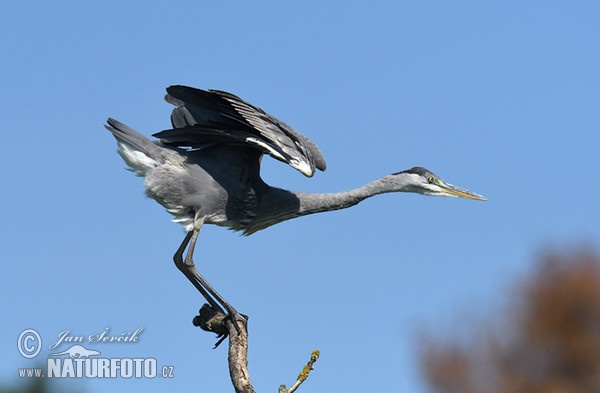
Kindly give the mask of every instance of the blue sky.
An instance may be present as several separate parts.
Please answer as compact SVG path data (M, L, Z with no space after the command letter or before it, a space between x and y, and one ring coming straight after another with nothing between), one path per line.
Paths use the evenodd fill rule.
M598 244L600 236L598 197L600 106L600 7L597 2L349 2L96 2L4 2L0 5L1 131L3 136L1 209L3 322L0 326L0 382L18 385L17 368L38 364L20 356L15 345L21 330L35 328L43 338L42 361L62 330L87 337L109 328L113 335L144 328L137 343L89 345L108 357L155 357L160 365L174 366L174 379L67 381L58 386L95 392L229 390L225 347L213 350L214 336L192 327L191 320L203 301L170 261L184 234L160 206L143 195L142 181L125 170L114 140L102 125L109 115L148 135L168 127L171 107L163 101L164 88L173 83L230 91L273 114L317 142L327 159L328 170L309 179L275 160L264 158L263 177L271 185L307 192L337 192L413 166L425 166L447 181L487 196L487 202L393 194L372 198L349 210L311 216L284 223L246 238L218 227L203 227L195 256L201 272L236 308L250 316L250 372L256 391L275 391L281 383L291 384L314 348L323 354L302 391L425 391L416 360L419 330L426 327L444 334L467 331L475 314L493 315L542 249Z

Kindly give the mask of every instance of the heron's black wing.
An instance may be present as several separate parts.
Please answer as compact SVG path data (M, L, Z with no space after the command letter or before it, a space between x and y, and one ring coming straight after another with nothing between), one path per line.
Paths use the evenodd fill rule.
M323 155L314 143L291 127L260 109L229 93L215 90L202 90L184 86L170 86L167 90L166 100L176 106L171 116L174 129L162 131L154 135L165 144L182 147L199 148L207 144L216 143L241 144L249 145L286 163L309 177L314 174L316 168L324 171L326 167Z

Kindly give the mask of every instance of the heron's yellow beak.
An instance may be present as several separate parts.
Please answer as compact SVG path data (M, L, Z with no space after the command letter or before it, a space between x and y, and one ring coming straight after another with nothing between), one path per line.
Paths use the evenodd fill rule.
M469 199L485 201L487 199L481 195L475 193L467 190L466 189L462 189L453 185L439 181L438 185L439 185L443 193L450 196L467 198Z

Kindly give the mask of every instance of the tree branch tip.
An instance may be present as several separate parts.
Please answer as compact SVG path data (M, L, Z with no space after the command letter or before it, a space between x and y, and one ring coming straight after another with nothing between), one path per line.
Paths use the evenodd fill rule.
M320 355L320 350L314 350L311 354L311 358L308 363L304 366L302 371L298 376L296 381L288 390L285 384L280 385L278 393L292 393L308 378L310 371L314 369L313 365L316 362Z

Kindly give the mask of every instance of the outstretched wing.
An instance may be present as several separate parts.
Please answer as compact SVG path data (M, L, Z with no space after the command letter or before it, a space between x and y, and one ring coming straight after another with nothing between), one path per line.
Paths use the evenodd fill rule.
M323 155L314 143L291 127L260 109L229 93L215 90L202 90L184 86L169 86L165 100L176 106L171 115L173 129L154 134L163 144L194 149L210 144L219 143L249 145L275 158L288 164L310 178L316 169L325 170L326 166Z

